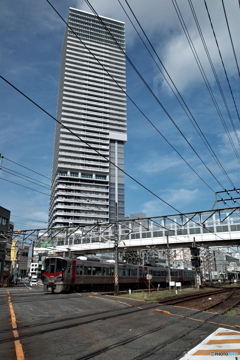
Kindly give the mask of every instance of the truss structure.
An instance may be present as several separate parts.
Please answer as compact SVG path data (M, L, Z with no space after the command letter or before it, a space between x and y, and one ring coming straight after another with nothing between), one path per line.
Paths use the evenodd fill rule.
M112 244L116 241L124 246L125 241L132 239L138 240L150 237L164 237L175 238L179 236L191 236L193 240L195 235L200 233L212 235L221 239L221 232L226 231L240 231L240 207L231 207L233 208L218 209L188 213L154 217L138 218L130 218L112 223L97 223L89 225L70 226L40 229L20 230L13 231L12 233L0 233L0 238L8 238L10 234L13 240L22 245L33 244L34 247L43 247L70 246L74 244L100 243L105 244Z

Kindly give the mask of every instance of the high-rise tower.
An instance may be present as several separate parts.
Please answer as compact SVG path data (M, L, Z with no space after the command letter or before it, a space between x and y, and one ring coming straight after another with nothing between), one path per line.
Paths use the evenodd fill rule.
M57 118L62 124L56 124L54 154L52 172L52 186L49 216L49 226L56 226L85 225L98 222L114 222L115 203L118 203L118 218L122 219L124 215L124 174L120 169L124 169L124 144L127 140L126 129L126 98L125 94L126 86L126 67L124 54L121 50L125 50L125 26L123 22L103 17L99 17L111 33L111 35L105 28L97 16L90 13L70 8L67 27L63 46L58 102ZM114 41L113 36L119 45Z

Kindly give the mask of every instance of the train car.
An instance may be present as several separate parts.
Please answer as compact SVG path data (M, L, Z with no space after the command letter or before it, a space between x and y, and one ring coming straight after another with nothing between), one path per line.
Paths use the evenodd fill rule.
M50 291L58 293L73 290L85 290L89 291L96 290L113 290L114 284L114 264L76 259L57 257L49 257L45 259L43 275L44 291L46 292ZM118 275L119 289L124 289L129 288L133 289L146 287L147 279L147 274L151 274L152 278L151 282L154 284L166 285L169 270L163 267L142 266L127 264L119 264L118 269ZM190 282L194 280L194 271L188 270L188 276L185 270L175 269L171 269L171 280L174 281Z

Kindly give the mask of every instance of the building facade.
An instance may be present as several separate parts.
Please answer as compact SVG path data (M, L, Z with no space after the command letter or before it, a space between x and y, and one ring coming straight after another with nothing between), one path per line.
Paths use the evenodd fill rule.
M10 211L0 206L0 286L6 283L10 275L12 269L11 268L11 256L10 258L11 253L12 235L13 227L13 223L10 222Z
M70 8L67 27L62 51L62 59L58 100L57 118L61 123L57 123L55 133L55 141L52 174L52 187L49 214L49 226L71 226L92 224L98 222L113 222L117 203L118 219L124 219L124 173L120 170L124 168L124 144L127 140L126 131L126 68L124 52L125 48L125 27L124 23L111 19L94 15L90 13Z

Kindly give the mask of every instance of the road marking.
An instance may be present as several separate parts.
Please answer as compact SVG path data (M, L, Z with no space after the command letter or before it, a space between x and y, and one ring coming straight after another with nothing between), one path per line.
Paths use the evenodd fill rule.
M202 360L213 359L213 357L219 357L222 359L229 359L231 358L235 360L240 360L240 347L236 346L236 344L240 344L240 332L230 330L223 328L219 328L210 335L203 341L191 350L182 358L179 360Z
M12 328L15 329L17 328L17 324L16 317L13 306L11 298L10 292L6 292L8 293L8 302L10 314L11 318ZM16 355L17 360L24 360L25 358L22 345L20 341L18 340L14 340L15 349ZM19 334L17 330L13 330L13 334L14 338L18 338L19 336Z

